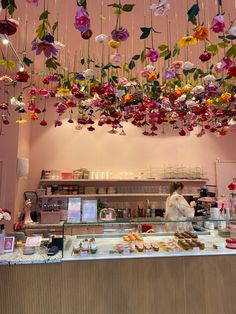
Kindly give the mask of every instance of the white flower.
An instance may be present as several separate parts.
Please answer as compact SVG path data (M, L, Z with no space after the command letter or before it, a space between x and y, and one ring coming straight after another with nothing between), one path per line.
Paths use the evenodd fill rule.
M7 221L10 221L11 219L11 217L9 213L5 212L4 211L3 218L4 219Z
M151 10L153 10L155 16L162 16L164 15L166 11L170 9L170 5L168 1L169 0L161 0L160 2L156 4L152 4L150 7Z
M87 100L83 100L81 103L81 106L87 107L91 106L92 102L92 99L85 99Z
M231 126L236 125L236 119L235 121L232 117L228 122L228 126L229 125Z
M194 64L189 61L187 61L183 63L182 69L184 70L188 70L188 71L193 69L194 68Z
M4 216L1 212L0 214L0 222L3 218L4 220Z
M17 107L19 107L17 106L21 107L25 106L25 103L21 102L17 97L12 97L10 100L11 105L13 105Z
M94 75L94 71L92 69L88 69L83 72L83 77L84 75L85 79L93 79Z
M205 88L201 85L198 85L196 86L192 89L192 92L195 94L200 94L204 92Z
M186 99L186 95L184 94L182 95L176 99L176 101L181 102L185 101Z
M216 79L214 75L209 74L207 75L202 79L206 82L206 83L215 81Z
M149 64L144 68L144 70L150 72L148 73L152 73L155 69L155 67L153 65Z
M121 98L125 95L125 91L121 89L122 90L117 90L115 94L119 99L123 99Z
M187 107L191 107L195 106L196 102L195 104L195 101L191 100L187 100L186 103L185 103Z
M236 36L236 26L232 26L229 30L230 34L234 36Z
M103 43L107 42L108 38L108 36L104 34L101 34L95 37L95 41L99 43Z

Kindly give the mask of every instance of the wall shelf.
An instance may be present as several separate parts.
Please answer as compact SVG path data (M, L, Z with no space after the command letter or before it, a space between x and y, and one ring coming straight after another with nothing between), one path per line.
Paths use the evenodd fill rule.
M205 182L209 180L206 178L192 179L188 179L174 178L172 179L108 179L104 180L88 179L44 179L40 179L40 182L43 183L49 183L53 182L62 183L68 183L73 182L77 183L82 182L100 183L102 182L113 183L117 182L118 183L127 182L131 182L133 183L138 182L142 183L142 182L146 183L147 182L154 182L152 183L159 182L170 182L174 181L189 182Z

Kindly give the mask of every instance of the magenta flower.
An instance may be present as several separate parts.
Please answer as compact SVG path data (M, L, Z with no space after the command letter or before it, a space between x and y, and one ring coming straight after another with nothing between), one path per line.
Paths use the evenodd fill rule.
M86 9L82 6L78 6L76 13L74 27L81 32L85 32L89 30L90 26L90 20L89 15Z
M36 51L36 55L40 55L43 52L46 58L48 58L52 56L56 56L58 51L56 47L55 47L53 43L48 43L50 42L44 41L39 42L35 40L32 43L32 50L34 50Z
M57 120L54 121L54 127L57 127L62 125L62 121L61 121L57 119ZM43 126L45 125L44 123ZM42 125L42 124L41 123L41 125Z
M150 48L146 54L146 57L149 58L150 61L152 62L156 62L158 60L159 56L159 54L157 50L153 48L151 48L151 50Z
M163 77L168 81L170 81L174 78L178 77L178 75L175 71L175 70L171 68L167 68L165 72L163 73Z
M118 30L114 29L111 33L112 37L113 40L119 42L123 42L127 40L129 36L129 34L128 30L122 27L121 26Z
M222 68L223 70L227 70L231 67L233 63L231 59L228 57L224 57L222 61Z
M218 33L223 32L226 27L225 23L224 22L224 16L220 14L215 16L212 22L211 30L215 32L216 33Z

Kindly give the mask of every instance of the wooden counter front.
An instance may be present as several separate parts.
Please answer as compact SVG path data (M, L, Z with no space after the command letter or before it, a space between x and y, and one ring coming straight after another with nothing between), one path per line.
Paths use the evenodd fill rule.
M236 282L236 256L226 256L173 257L161 258L84 261L66 262L55 264L21 265L0 266L0 273L1 283L0 288L1 314L141 314L236 314L236 300L235 296Z

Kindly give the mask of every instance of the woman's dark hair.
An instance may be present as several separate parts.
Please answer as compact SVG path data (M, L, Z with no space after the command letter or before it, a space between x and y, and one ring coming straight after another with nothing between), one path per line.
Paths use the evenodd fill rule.
M171 182L170 185L169 190L171 195L179 188L183 189L184 186L182 182Z

